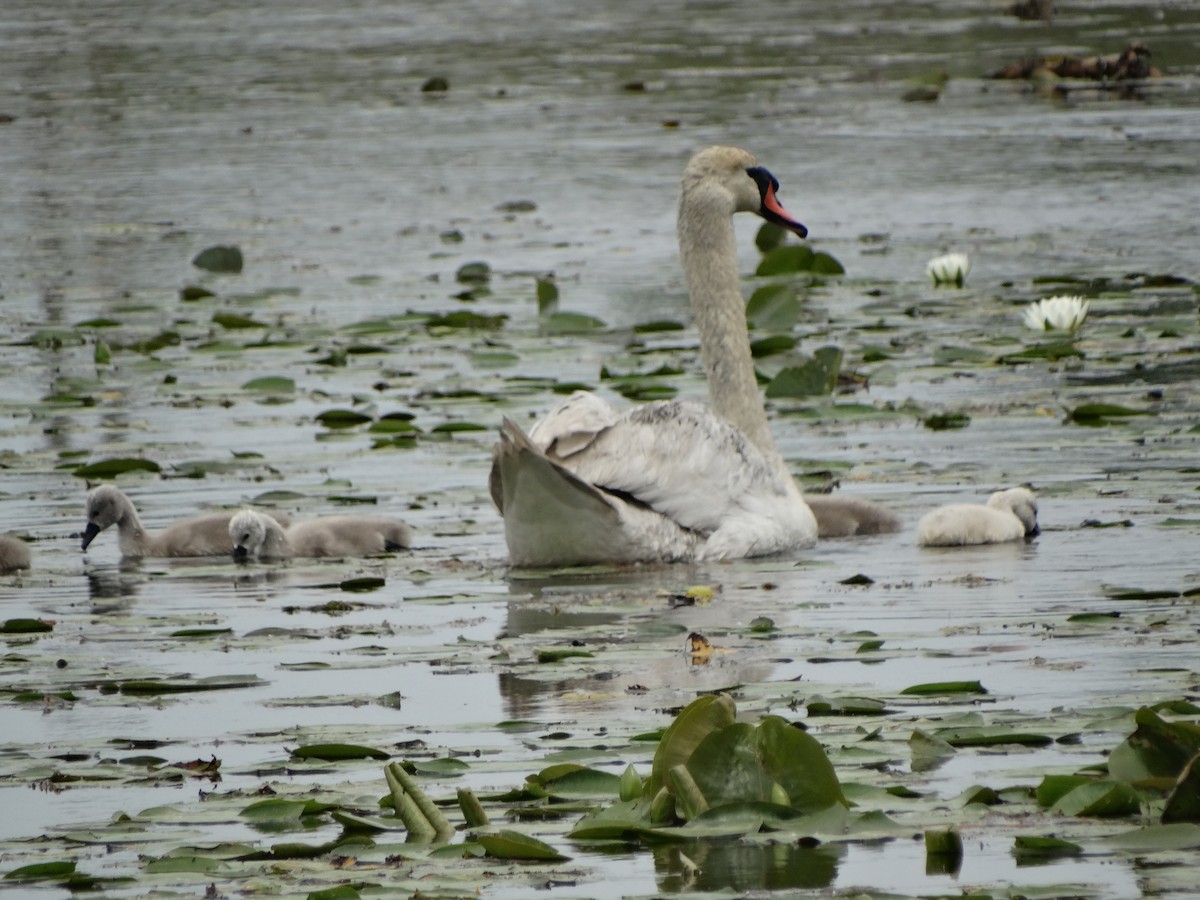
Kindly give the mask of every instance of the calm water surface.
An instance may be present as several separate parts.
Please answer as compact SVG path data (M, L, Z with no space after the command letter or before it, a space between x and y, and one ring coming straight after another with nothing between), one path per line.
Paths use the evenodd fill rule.
M1069 5L1048 25L999 16L996 4L636 3L13 3L0 29L0 158L7 194L0 225L0 525L34 540L33 572L0 578L0 616L53 618L55 632L36 641L10 640L0 660L0 687L41 690L140 677L256 676L248 688L150 700L90 690L68 705L0 704L0 869L22 864L31 845L12 842L107 821L117 812L195 802L197 785L29 788L73 757L111 761L150 741L170 760L221 757L225 792L330 778L283 770L289 749L307 741L419 742L432 755L478 751L483 762L461 781L478 790L506 790L545 764L549 732L591 745L653 729L698 692L745 684L750 699L794 681L798 694L888 694L909 683L981 678L989 711L1023 717L1195 696L1197 612L1191 599L1170 598L1123 607L1133 622L1062 634L1070 614L1112 609L1106 588L1192 588L1198 584L1195 372L1127 377L1123 358L1175 364L1199 347L1195 291L1187 284L1153 293L1110 290L1095 298L1080 362L1012 367L937 365L940 346L1020 347L1023 302L1062 289L1037 278L1123 279L1134 272L1200 279L1200 14L1190 3ZM536 415L556 400L545 381L598 383L602 365L632 371L660 351L688 368L673 384L685 396L703 396L691 329L629 343L637 322L689 319L672 233L677 174L692 151L716 141L747 146L782 180L782 198L849 274L812 294L796 333L805 349L836 342L871 386L846 402L970 411L970 428L931 432L914 415L852 418L783 401L774 407L776 436L798 474L833 468L842 488L893 506L908 526L899 535L823 544L801 559L659 569L587 578L509 578L500 522L485 492L491 440L501 415ZM121 477L151 528L207 506L234 506L274 490L296 492L280 503L298 515L339 511L346 495L414 524L419 547L401 558L239 569L225 562L120 564L113 534L78 552L85 484L69 471L82 461L142 455L163 465L164 475ZM695 889L956 892L971 886L1079 884L1089 896L1141 896L1145 874L1107 859L1016 869L1008 827L974 827L960 876L927 876L920 842L854 845L783 863L716 854L703 868L728 880L686 885L671 853L576 854L576 881L545 892L557 896L633 896ZM918 553L910 527L927 508L1026 480L1041 492L1043 536L1032 545ZM979 75L1032 53L1111 53L1142 39L1168 75L1131 93L1084 88L1056 97ZM1113 739L1021 754L961 754L921 786L947 799L973 784L1025 784L1101 760ZM424 430L451 421L485 426L403 450L373 450L365 432L331 433L314 419L324 409L354 407L375 415L407 410ZM512 661L583 634L627 652L605 672L558 675ZM493 335L350 327L405 314L467 310L510 317ZM607 327L584 336L539 332L532 276L554 272L564 309L597 316ZM1118 429L1065 426L1063 413L1084 400L1139 404L1156 388L1156 418ZM966 291L931 291L923 264L947 248L969 251L975 264ZM188 261L215 243L238 244L247 261L240 276L205 275ZM346 596L328 586L357 575L384 576L387 585L337 617L317 606ZM737 646L705 667L692 666L679 648L691 629ZM465 303L454 273L474 259L491 264L490 292ZM943 69L951 78L937 103L903 103L910 80ZM671 608L662 595L700 582L721 588L711 606ZM249 379L289 376L297 389L280 402L242 391ZM856 633L871 630L891 652L868 666L855 658ZM753 645L735 637L764 614L780 627L780 640ZM245 826L220 823L179 841L256 839ZM383 793L378 765L338 770L366 794ZM138 875L137 854L121 851L88 870ZM214 322L215 312L239 313L269 326L243 334ZM181 628L229 629L225 637L186 643L170 636ZM740 221L744 271L753 271L755 222ZM795 865L815 880L775 885L760 879ZM340 367L320 363L329 351L366 344ZM97 336L114 348L114 366L95 366ZM195 283L218 296L189 304L178 293ZM891 347L894 359L864 363L866 345ZM495 886L491 897L522 896L526 886ZM507 720L532 722L531 734L495 727ZM860 572L875 580L869 589L840 584ZM447 78L448 92L421 91L432 76ZM133 345L174 334L150 353Z

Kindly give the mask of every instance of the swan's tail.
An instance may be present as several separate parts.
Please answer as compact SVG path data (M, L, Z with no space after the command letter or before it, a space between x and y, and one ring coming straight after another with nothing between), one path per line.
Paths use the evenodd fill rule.
M612 498L545 456L513 420L505 418L493 454L493 466L489 480L492 497L503 518L511 563L520 566L550 566L619 559L622 555L612 553L611 542L622 533L621 513Z

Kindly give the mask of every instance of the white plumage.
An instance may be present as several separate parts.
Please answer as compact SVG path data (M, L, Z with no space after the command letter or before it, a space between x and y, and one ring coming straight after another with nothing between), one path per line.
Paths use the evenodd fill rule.
M514 565L537 566L720 559L765 555L813 545L818 526L773 442L751 359L731 217L738 211L752 211L803 236L807 231L778 204L776 180L744 150L714 146L695 155L684 171L677 224L681 259L698 329L712 408L686 401L653 402L623 412L596 395L578 392L545 416L526 435L512 420L504 420L490 478L491 495L503 516L510 560Z
M928 513L917 523L917 543L922 546L960 546L999 543L1021 540L1039 534L1036 496L1027 488L1014 488L993 493L985 504L953 504L942 506Z

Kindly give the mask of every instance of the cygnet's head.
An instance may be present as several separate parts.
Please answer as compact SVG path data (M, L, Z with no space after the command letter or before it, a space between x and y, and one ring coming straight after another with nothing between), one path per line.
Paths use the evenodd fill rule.
M1036 497L1032 491L1026 488L1020 487L994 493L987 501L988 506L998 509L1011 511L1024 525L1026 538L1037 536L1040 532L1037 517L1038 510Z
M101 485L89 492L86 499L86 514L87 522L82 538L82 549L86 550L99 533L109 527L120 522L129 511L131 507L127 497L117 488L111 485Z
M231 518L228 528L233 547L233 555L236 560L243 561L257 558L261 555L267 540L268 526L269 519L262 514L250 509L242 509Z

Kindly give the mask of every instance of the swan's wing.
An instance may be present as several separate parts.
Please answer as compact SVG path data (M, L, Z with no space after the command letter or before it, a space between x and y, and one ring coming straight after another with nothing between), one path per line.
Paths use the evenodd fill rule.
M716 530L727 518L757 506L795 499L786 482L758 449L742 433L699 404L681 401L666 401L640 405L598 434L586 447L561 462L583 480L660 512L687 529L707 534Z
M528 437L533 445L554 459L564 459L584 450L601 431L616 424L622 417L622 413L606 400L591 392L577 391L539 420L530 431Z
M505 418L494 452L490 486L494 501L503 514L506 538L511 562L516 565L552 566L610 562L665 561L688 559L695 553L696 536L662 515L637 505L630 505L587 482L542 452L514 422Z

